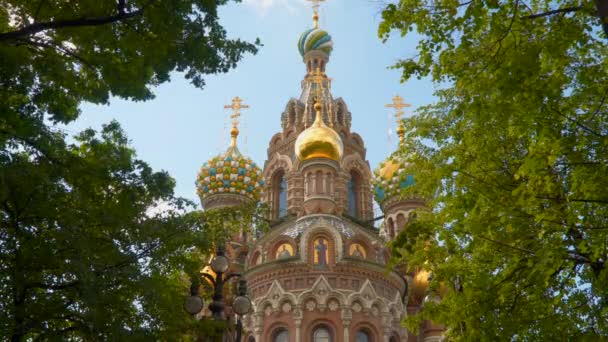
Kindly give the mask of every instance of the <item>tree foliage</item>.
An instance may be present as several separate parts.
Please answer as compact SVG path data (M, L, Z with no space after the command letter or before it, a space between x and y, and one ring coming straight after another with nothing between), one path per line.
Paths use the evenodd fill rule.
M435 1L403 0L385 7L379 33L385 40L393 30L406 36L415 30L420 36L417 56L399 61L395 66L403 71L403 79L429 76L443 87L436 94L439 102L418 109L418 115L406 121L409 145L401 151L411 163L410 168L417 185L404 191L415 191L429 199L430 211L422 211L393 245L396 257L410 265L433 271L432 292L443 286L450 289L439 304L428 302L418 314L408 318L408 326L415 329L423 319L429 319L447 325L448 337L458 340L528 340L599 339L608 337L608 175L608 45L598 14L602 1L555 1L533 0L481 1Z
M230 71L246 53L256 53L259 44L228 38L217 16L218 6L226 4L228 0L119 0L113 1L5 0L0 7L0 184L0 340L174 340L212 334L218 327L194 320L181 308L188 291L189 275L201 269L212 250L212 240L225 238L237 228L236 216L240 217L239 228L257 208L242 208L222 217L229 223L218 228L218 214L193 211L194 204L173 195L174 181L166 172L155 172L144 162L137 159L118 123L107 124L100 133L88 129L75 137L71 144L56 124L69 124L80 115L79 106L83 102L107 104L111 96L137 101L152 99L153 87L169 80L171 71L180 71L197 87L204 87L204 75Z

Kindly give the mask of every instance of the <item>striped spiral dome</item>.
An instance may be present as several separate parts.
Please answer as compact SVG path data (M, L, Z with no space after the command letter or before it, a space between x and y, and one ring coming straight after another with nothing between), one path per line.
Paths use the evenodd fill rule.
M328 55L330 55L333 48L333 42L331 36L325 31L317 28L313 28L306 31L300 36L298 43L298 48L301 55L302 56L311 51L315 50L319 50L324 52Z

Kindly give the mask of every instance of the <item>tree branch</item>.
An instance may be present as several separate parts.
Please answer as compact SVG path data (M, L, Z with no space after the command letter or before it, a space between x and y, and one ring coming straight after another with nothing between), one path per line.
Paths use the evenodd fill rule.
M137 10L130 12L123 12L115 15L103 17L81 17L76 19L55 21L34 23L35 24L28 25L18 30L0 33L0 41L12 40L31 35L44 31L71 27L94 26L98 26L123 21L142 14L144 10L156 0L149 0L144 6Z
M554 10L530 15L521 17L521 19L533 19L548 16L555 15L553 14L566 13L573 12L581 10L584 7L580 6L575 6L573 7L567 7Z

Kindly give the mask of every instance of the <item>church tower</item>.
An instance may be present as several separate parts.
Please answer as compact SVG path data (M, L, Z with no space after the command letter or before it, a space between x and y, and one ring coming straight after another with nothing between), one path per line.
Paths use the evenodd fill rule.
M305 67L300 96L289 100L281 116L281 130L271 138L262 174L266 181L261 199L270 207L271 229L249 243L245 274L255 311L245 319L246 342L395 342L408 340L407 332L400 325L406 313L407 282L403 276L386 268L389 256L384 239L373 225L373 209L372 174L366 155L364 140L356 133L351 131L351 114L343 98L334 98L326 71L333 47L332 37L318 25L318 13L315 7L313 27L302 34L297 43Z

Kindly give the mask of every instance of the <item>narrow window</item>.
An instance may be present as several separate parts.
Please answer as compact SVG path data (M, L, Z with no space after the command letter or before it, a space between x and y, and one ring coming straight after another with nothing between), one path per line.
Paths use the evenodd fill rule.
M287 213L287 183L283 171L279 171L273 178L273 212L275 218L279 218L285 216Z
M354 171L352 171L350 176L351 176L349 181L347 185L348 189L348 214L353 217L359 217L359 207L360 197L359 193L360 183L360 176Z
M279 202L279 217L284 217L287 213L287 183L285 177L281 177L280 187Z
M371 342L370 336L369 335L366 331L360 330L358 330L356 336L356 342Z
M313 342L332 342L331 336L327 328L323 327L320 327L315 330L313 334Z
M289 334L287 330L285 329L281 329L281 330L276 333L275 333L274 337L273 342L289 342Z

